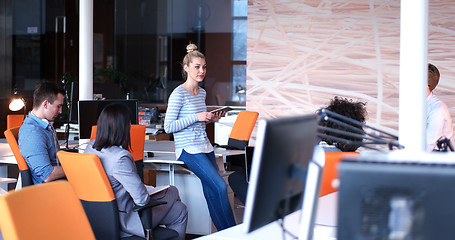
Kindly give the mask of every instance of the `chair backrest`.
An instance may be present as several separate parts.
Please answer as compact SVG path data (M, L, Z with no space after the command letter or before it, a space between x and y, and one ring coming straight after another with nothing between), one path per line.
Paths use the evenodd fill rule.
M320 192L320 196L323 196L337 191L337 189L332 185L333 180L338 179L338 163L345 157L350 156L348 155L354 156L359 154L356 152L326 152L325 155L325 162L323 170L322 182Z
M146 133L146 129L145 125L131 125L130 135L131 143L131 150L129 150L132 155L134 160L136 161L141 160L143 160L144 152L145 137ZM92 140L96 138L97 125L94 126L92 126L91 134L90 136L90 140Z
M24 115L22 114L8 114L7 117L7 129L9 129L15 127L20 127L22 124L24 120Z
M256 123L259 114L257 112L247 111L241 111L238 115L230 134L227 145L234 147L238 149L243 149L247 146L252 132Z
M97 239L120 239L120 226L118 212L118 208L114 193L112 189L103 167L98 157L94 154L90 154L59 151L57 154L67 178L81 202L84 208L91 225L94 233Z
M33 185L33 182L30 170L23 156L21 155L17 140L18 140L19 127L15 127L13 128L7 129L4 133L6 139L14 155L17 162L18 166L21 176L22 187Z
M137 171L139 175L142 180L144 179L143 175L143 171L144 165L143 167L144 147L145 141L146 129L145 125L133 124L131 126L130 132L131 148L129 151L132 155L136 165ZM96 138L97 125L92 126L90 140L92 140Z
M69 183L66 181L56 181L54 182L32 186L16 191L12 191L0 196L0 211L2 215L0 219L0 227L4 240L11 240L46 239L48 240L61 239L95 239L95 237L83 208L80 202Z

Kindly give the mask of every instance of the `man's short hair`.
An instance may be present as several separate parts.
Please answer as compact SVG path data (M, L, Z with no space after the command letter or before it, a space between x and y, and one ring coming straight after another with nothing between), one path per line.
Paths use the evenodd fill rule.
M436 66L432 65L434 64L429 63L428 66L428 86L431 92L432 91L437 87L440 77L440 75L439 71Z
M37 108L46 100L48 100L51 104L57 99L57 95L60 93L65 96L65 89L61 86L54 82L47 81L43 81L43 82L38 83L35 88L33 96L33 108Z

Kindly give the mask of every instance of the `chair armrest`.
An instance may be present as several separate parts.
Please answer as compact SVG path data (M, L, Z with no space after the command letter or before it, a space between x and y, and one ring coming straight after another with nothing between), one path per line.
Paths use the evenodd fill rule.
M159 205L165 204L167 203L166 201L150 200L147 204L143 206L139 206L135 204L133 208L133 211L139 211L139 212L145 209L152 208Z
M165 204L168 202L164 201L152 200L150 202L143 206L134 205L133 210L138 212L142 222L144 229L149 230L153 229L152 228L152 208L159 205Z

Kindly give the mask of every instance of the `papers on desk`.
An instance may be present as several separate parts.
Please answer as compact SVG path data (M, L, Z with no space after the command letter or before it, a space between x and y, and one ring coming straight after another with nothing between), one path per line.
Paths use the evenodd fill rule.
M165 190L169 188L170 187L169 185L165 186L159 186L155 187L147 185L144 184L147 189L147 190L149 194L149 195L153 195L160 192Z
M157 135L160 130L161 129L155 128L146 128L146 134L148 134Z

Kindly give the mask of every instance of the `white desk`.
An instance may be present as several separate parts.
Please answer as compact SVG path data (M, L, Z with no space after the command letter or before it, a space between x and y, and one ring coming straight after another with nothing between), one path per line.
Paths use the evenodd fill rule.
M175 185L179 190L181 200L187 205L188 211L188 218L187 233L204 235L212 233L215 230L212 223L199 178L193 173L191 171L179 166L185 164L181 161L175 160L175 146L173 141L152 141L146 140L144 148L144 152L153 152L154 157L144 157L145 168L151 168L161 170L165 170L169 169L169 173L158 172L156 176L156 181L157 185L167 185L169 180L170 185ZM215 155L219 157L223 156L241 154L245 153L242 151L235 151L222 149L217 149ZM183 170L184 172L179 171L176 175L174 171L179 169Z
M319 198L315 224L313 240L336 240L336 225L337 211L338 193L333 193ZM200 240L230 240L234 239L239 240L278 239L282 240L282 229L278 222L273 222L257 230L250 233L245 233L243 223L219 232L198 238ZM284 222L285 229L292 233L293 235L298 236L299 231L300 211L297 211L285 217ZM285 240L294 239L289 235L285 235Z
M182 161L175 160L175 153L169 153L155 152L154 150L154 157L144 157L143 162L144 162L144 166L147 170L151 168L157 170L168 170L169 172L169 183L170 185L174 185L174 181L175 169L174 165L182 165L185 163ZM150 167L146 165L153 164L154 167ZM167 165L167 169L165 169L166 167Z
M216 147L215 146L214 151L216 157L221 157L223 158L223 162L226 163L226 160L227 156L241 155L245 154L245 150L228 150L224 148Z
M0 142L0 164L17 164L16 160L13 154L9 145L6 140L7 139L1 139Z
M17 163L15 158L7 142L6 143L6 139L2 139L0 142L0 195L8 191L8 184L17 182L17 179L13 178L9 178L7 177L8 173L8 165L16 165Z
M70 130L69 133L68 139L70 140L74 140L74 141L78 139L79 137L79 131L77 130ZM64 129L58 128L54 130L58 133L65 133L66 130Z
M169 170L169 184L174 186L175 170L175 165L182 165L185 163L183 161L179 161L175 159L175 145L174 141L160 141L146 140L144 147L144 152L153 152L154 156L149 158L144 156L144 165L153 164L156 168L151 169L164 170ZM214 152L216 157L222 157L225 164L226 162L226 157L228 156L245 154L245 150L227 150L223 148L215 148ZM147 168L151 167L145 166Z
M147 140L145 141L144 150L146 152L171 153L175 153L175 142L173 141L161 141ZM214 152L217 157L225 156L240 155L245 153L245 151L243 150L229 150L222 148L217 147L219 148L214 148Z
M153 152L154 156L149 158L149 157L144 156L143 162L144 161L145 168L151 168L157 170L169 170L169 185L175 185L174 179L175 173L175 165L183 165L185 162L176 160L175 151L175 145L174 141L160 141L146 140L144 146L144 152ZM146 166L149 164L153 164L154 167Z
M144 146L144 151L147 152L152 152L157 153L155 152L164 153L175 153L175 144L174 141L160 141L150 140L146 140ZM174 161L175 159L175 154L174 155Z

